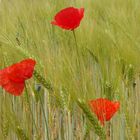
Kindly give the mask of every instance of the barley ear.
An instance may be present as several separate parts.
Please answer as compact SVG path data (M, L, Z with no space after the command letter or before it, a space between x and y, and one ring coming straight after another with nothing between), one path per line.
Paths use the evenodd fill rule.
M83 101L79 100L77 102L79 107L81 108L90 122L95 132L100 138L100 140L106 140L106 136L104 128L102 127L101 126L98 121L98 120L91 112L89 108Z
M29 139L26 135L26 134L23 129L24 128L22 128L19 126L17 126L16 129L16 133L19 139L24 140L29 140Z
M7 135L8 137L9 131L9 121L7 117L5 117L7 116L2 114L2 121L1 128L3 137L6 139Z
M50 91L53 91L53 88L49 80L48 82L39 72L35 70L34 72L34 76L36 79L38 81L47 89Z

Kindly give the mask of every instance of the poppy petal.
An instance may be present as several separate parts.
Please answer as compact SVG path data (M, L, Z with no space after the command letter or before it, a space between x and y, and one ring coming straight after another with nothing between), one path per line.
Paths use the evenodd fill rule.
M34 67L36 63L36 61L31 59L28 59L21 61L19 65L20 65L20 67L21 77L25 80L26 80L32 77L34 69Z
M79 11L79 12L81 19L83 18L84 14L84 8L80 8Z
M90 101L89 104L91 108L92 112L94 112L97 116L97 117L100 121L102 125L104 125L104 121L109 121L118 110L120 106L120 103L118 102L114 102L107 99L102 98L98 98L100 99L92 100Z
M30 59L25 59L27 60L24 60L18 63L14 64L11 66L7 68L7 73L9 77L9 79L10 79L15 82L23 82L23 81L28 79L31 78L33 73L34 67L36 63L34 60Z
M13 95L17 96L21 95L22 92L24 88L24 83L23 82L21 83L17 83L10 81L7 75L8 74L4 72L6 71L2 70L0 72L0 85L8 92Z
M26 59L18 63L12 65L2 70L0 70L0 86L2 86L5 90L11 94L15 95L16 96L20 96L23 91L25 84L25 80L26 80L32 77L33 72L35 64L36 64L35 60L30 59Z
M54 21L51 22L51 24L56 25L64 29L69 30L73 30L79 26L82 19L84 15L84 8L80 8L80 9L72 7L68 7L68 8L63 9L59 12L58 12L54 18Z

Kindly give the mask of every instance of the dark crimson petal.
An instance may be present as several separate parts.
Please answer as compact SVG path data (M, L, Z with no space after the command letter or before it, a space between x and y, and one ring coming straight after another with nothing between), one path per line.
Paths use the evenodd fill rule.
M84 8L80 8L80 9L72 7L67 7L69 8L66 8L57 13L54 19L54 21L50 22L54 25L56 25L64 29L69 30L73 30L79 26L82 19L84 15Z

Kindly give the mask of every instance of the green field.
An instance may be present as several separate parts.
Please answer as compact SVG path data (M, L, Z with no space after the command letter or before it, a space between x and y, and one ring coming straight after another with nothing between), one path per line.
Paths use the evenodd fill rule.
M140 0L0 0L0 69L4 68L20 61L26 58L31 58L35 59L37 63L35 69L34 75L30 80L26 81L26 88L21 96L13 96L0 87L0 140L106 140L140 140ZM52 25L51 23L56 13L62 9L71 6L79 8L83 7L85 10L84 16L79 27L75 31L75 37L72 31L68 31ZM105 126L101 126L96 117L90 110L88 103L89 100L103 97L116 101L120 101L120 109ZM37 90L38 86L42 89Z

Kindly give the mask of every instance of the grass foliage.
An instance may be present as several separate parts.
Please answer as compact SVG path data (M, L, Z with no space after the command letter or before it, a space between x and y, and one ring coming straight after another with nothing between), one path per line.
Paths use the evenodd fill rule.
M33 78L26 83L26 88L22 97L14 97L4 92L4 90L0 89L0 140L89 140L107 139L114 140L140 140L140 90L140 68L139 64L140 46L140 0L0 0L0 69L29 57L34 58L37 62L35 73ZM108 137L108 127L102 128L96 118L90 111L87 106L88 100L103 97L115 100L119 100L121 104L120 110L106 126L110 126L110 133ZM57 27L52 26L50 23L56 13L61 9L69 6L80 7L85 7L85 15L79 28L75 30L75 35L77 42L77 46L72 32L63 30Z

